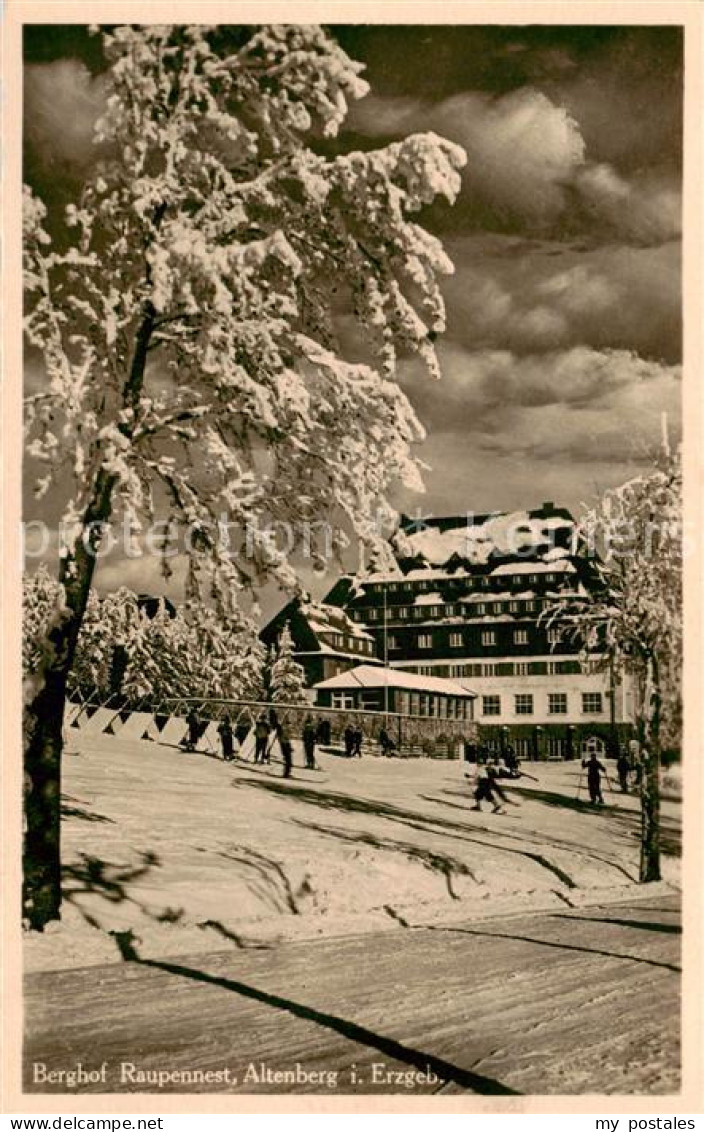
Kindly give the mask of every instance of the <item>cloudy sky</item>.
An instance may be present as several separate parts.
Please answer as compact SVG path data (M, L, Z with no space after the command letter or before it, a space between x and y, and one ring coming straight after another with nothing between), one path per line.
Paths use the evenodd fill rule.
M335 27L334 33L351 56L365 62L372 93L353 107L339 147L368 148L419 130L431 129L460 143L469 156L458 204L429 209L422 221L443 238L457 273L445 283L449 329L439 347L444 379L433 383L412 362L402 366L401 379L429 433L419 454L428 465L426 496L399 500L409 509L435 514L531 507L548 498L577 510L596 493L631 476L659 439L662 412L667 412L673 439L680 430L681 297L680 280L682 41L680 29L665 27L359 27ZM105 88L97 43L80 28L29 28L26 41L25 175L50 205L68 202L91 162L91 128Z

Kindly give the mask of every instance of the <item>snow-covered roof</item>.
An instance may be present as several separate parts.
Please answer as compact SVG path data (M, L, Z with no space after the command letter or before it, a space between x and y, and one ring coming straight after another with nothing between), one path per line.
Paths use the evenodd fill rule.
M369 574L361 579L361 585L366 586L375 584L402 583L421 581L430 581L449 580L459 577L468 576L468 572L464 567L460 567L456 570L442 569L435 569L428 567L423 567L410 570L406 575L384 572Z
M381 668L364 664L313 685L316 690L333 690L342 689L392 687L398 689L472 698L477 694L457 681L438 677L420 675L399 669Z
M295 650L295 658L306 656L318 657L322 654L334 657L348 659L352 659L358 662L361 654L352 652L343 648L336 648L320 641L318 649L312 650ZM383 664L382 660L371 655L365 659L365 663L371 665L376 665Z
M515 563L505 563L494 568L491 572L492 576L528 575L568 573L575 573L576 569L571 562L563 560L548 562L538 560Z
M497 602L531 600L536 598L536 592L532 590L522 590L518 592L509 590L504 590L499 592L491 591L487 591L467 594L456 599L454 599L454 603L469 604L489 604Z
M423 605L430 605L443 604L444 599L440 593L436 592L428 592L426 593L421 593L414 598L414 604L418 606Z
M494 514L477 523L467 522L443 531L430 526L414 532L403 532L400 542L404 553L420 555L433 565L445 564L452 555L457 554L475 564L486 563L492 553L506 554L533 548L539 553L541 547L553 540L556 531L574 529L574 521L555 515L546 517L531 515L527 510Z
M569 558L570 554L570 550L557 546L552 548L543 555L544 561L551 562L556 560Z
M325 634L340 633L372 641L374 637L359 624L352 620L342 608L322 603L308 602L301 604L301 612L306 618L312 630L317 634L321 633Z

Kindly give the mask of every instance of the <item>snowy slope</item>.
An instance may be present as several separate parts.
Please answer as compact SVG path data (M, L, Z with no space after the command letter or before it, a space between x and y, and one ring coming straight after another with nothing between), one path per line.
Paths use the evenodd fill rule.
M109 931L134 931L146 956L226 946L227 937L261 940L347 933L389 926L388 904L405 916L449 920L503 910L561 906L632 894L638 865L637 799L606 794L615 807L596 814L578 798L579 770L570 764L529 766L541 781L508 788L517 803L505 816L470 811L470 792L458 762L364 758L352 761L327 753L319 754L321 772L303 771L301 751L294 754L294 779L282 781L280 765L231 764L151 743L99 737L87 738L66 757L63 788L66 815L63 842L68 899L62 923L27 942L28 969L76 966L115 959L115 943ZM664 801L665 876L678 882L679 803Z

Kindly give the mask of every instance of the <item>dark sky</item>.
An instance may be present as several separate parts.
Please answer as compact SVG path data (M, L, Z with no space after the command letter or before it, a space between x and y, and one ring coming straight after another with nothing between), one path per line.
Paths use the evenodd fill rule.
M578 510L580 503L633 474L659 439L662 412L667 411L672 438L679 434L681 335L680 265L682 33L674 27L450 26L338 26L332 30L349 54L366 63L372 93L353 107L338 146L368 148L419 130L433 130L463 144L468 155L462 194L454 208L434 207L421 219L442 237L457 271L445 284L449 328L439 347L444 379L432 383L415 364L404 364L400 377L429 433L419 453L429 466L426 496L398 498L408 509L437 514L531 507L548 498ZM81 28L26 28L26 176L50 205L65 203L94 160L90 131L105 92L99 41ZM104 586L110 584L108 562L100 569Z

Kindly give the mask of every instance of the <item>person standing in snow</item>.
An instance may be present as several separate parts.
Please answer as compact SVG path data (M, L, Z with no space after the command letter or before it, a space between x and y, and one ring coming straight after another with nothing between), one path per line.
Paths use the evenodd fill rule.
M504 760L509 777L519 777L519 764L514 747L510 744L508 744L505 751Z
M590 798L590 802L595 805L605 805L601 787L601 775L606 773L606 769L599 761L597 757L596 752L592 752L589 760L582 760L582 768L587 770L587 781Z
M281 751L284 765L283 776L285 778L291 777L292 768L293 762L292 758L293 754L293 748L291 740L287 735L282 723L278 723L276 733Z
M200 722L193 706L191 707L186 718L188 726L188 736L180 743L188 751L194 751L200 735Z
M311 716L307 716L305 721L302 735L307 769L316 770L315 756L316 729Z
M361 758L362 756L362 751L363 733L361 727L358 726L354 728L353 756Z
M345 757L353 757L354 751L354 731L351 725L348 725L344 731Z
M229 716L226 714L223 718L218 728L221 739L224 761L231 761L234 755L233 740L233 732Z
M255 727L255 745L254 762L264 762L267 755L267 748L270 731L269 726L263 713L257 720Z
M629 793L629 776L631 767L629 758L624 748L620 748L616 766L621 789L623 793Z
M396 745L387 732L385 728L381 728L379 735L379 743L382 749L382 753L385 757L391 754L396 750Z
M468 741L464 741L464 747L463 756L465 762L476 763L478 756L478 747L474 742Z

